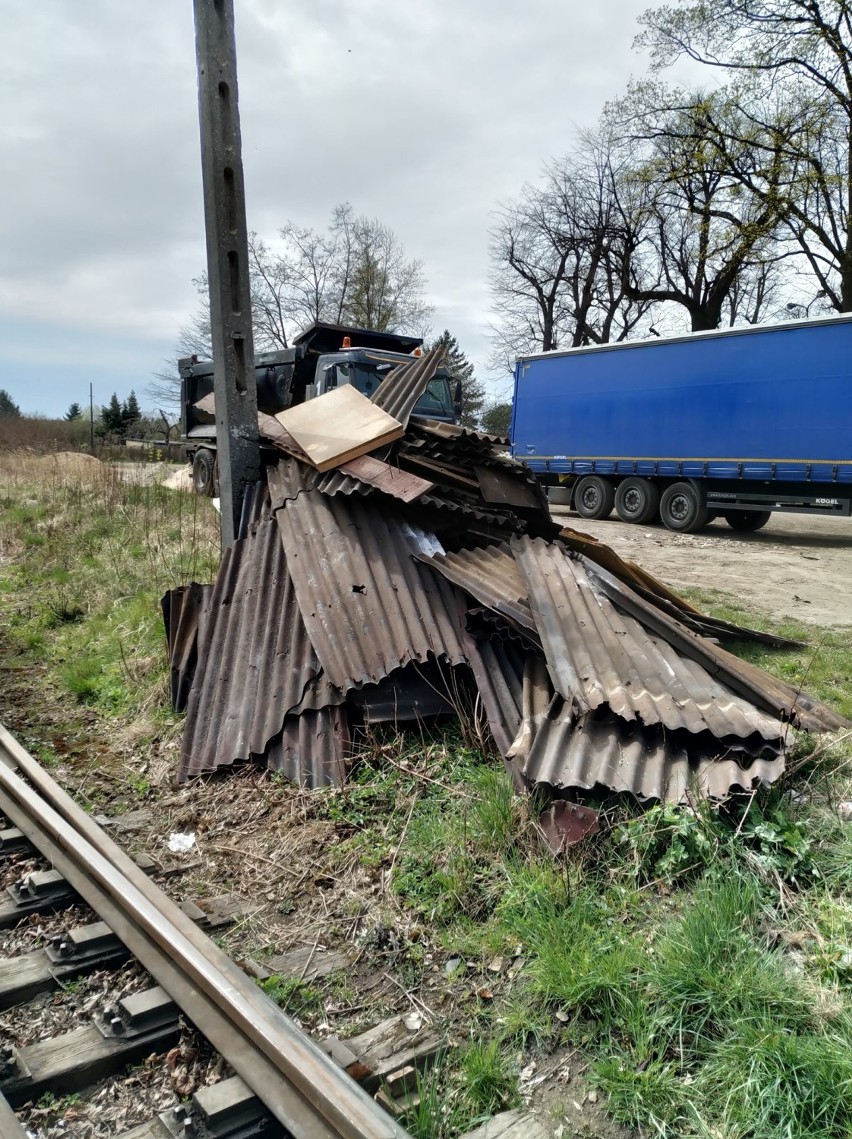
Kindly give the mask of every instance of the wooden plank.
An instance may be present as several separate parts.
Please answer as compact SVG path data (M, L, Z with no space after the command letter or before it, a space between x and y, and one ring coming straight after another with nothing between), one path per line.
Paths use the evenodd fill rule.
M340 465L338 469L341 473L351 476L407 503L414 501L434 488L435 484L412 473L391 465L370 455L365 454Z
M0 1081L0 1090L14 1107L48 1091L57 1096L76 1092L124 1069L127 1065L139 1062L153 1052L164 1051L176 1043L179 1036L179 1025L175 1024L130 1040L105 1038L94 1025L87 1025L62 1035L19 1049L19 1055L28 1075L15 1074Z
M27 1001L39 993L55 989L58 985L51 973L51 964L44 950L40 949L15 957L0 960L0 1010L4 1010Z
M205 929L214 929L232 923L239 918L246 916L253 904L248 900L231 894L226 894L207 898L184 899L180 904L182 910L194 921Z
M530 1115L518 1110L501 1113L474 1130L463 1135L460 1139L548 1139L548 1133L537 1119Z
M426 1027L409 1028L402 1016L396 1016L357 1036L346 1040L345 1045L357 1058L355 1063L347 1066L348 1073L369 1092L374 1092L394 1073L410 1066L420 1071L437 1054L442 1044L442 1038Z
M376 406L351 385L345 385L330 392L279 413L274 417L290 434L306 454L310 462L321 472L330 469L402 437L404 430L402 424Z
M333 950L321 950L310 947L305 947L271 957L265 963L268 970L273 974L288 978L296 978L306 981L312 981L340 970L350 968L350 959L346 954Z
M23 918L32 913L56 912L66 908L79 901L79 897L56 871L39 871L27 877L36 878L47 882L49 887L45 893L32 897L22 895L19 902L10 892L11 888L7 888L5 897L0 893L0 929L13 927Z

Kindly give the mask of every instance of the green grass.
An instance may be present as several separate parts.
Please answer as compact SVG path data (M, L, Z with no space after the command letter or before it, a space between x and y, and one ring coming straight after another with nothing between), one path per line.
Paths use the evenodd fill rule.
M454 1056L447 1052L440 1055L429 1070L418 1075L415 1091L417 1102L404 1113L400 1121L414 1139L450 1139L476 1127L498 1113L516 1106L519 1101L518 1078L514 1063L495 1040L486 1041L477 1039L470 1043Z
M453 955L462 966L445 980L459 1043L419 1080L419 1101L402 1122L414 1136L451 1139L519 1099L518 1072L523 1061L560 1046L581 1050L614 1118L663 1139L850 1139L852 1124L852 825L838 818L837 801L852 800L852 743L802 739L793 751L791 775L778 786L724 804L642 809L618 799L604 805L602 833L557 860L542 852L534 825L537 803L513 795L501 763L466 746L459 731L405 737L380 734L370 741L348 787L315 795L312 810L335 825L334 859L342 870L358 860L372 878L390 879L389 914L400 948L394 967L404 985L415 987ZM156 487L122 485L105 472L74 483L7 460L0 463L0 602L4 647L25 667L42 654L50 681L73 700L151 731L167 717L167 671L158 599L167 588L191 580L210 580L218 554L217 525L207 502ZM736 645L738 653L852 716L852 631L776 625L732 605L722 594L693 596L699 605L736 622L770 628L809 642L801 649L782 652ZM334 978L311 984L273 976L263 987L279 1005L309 1021L346 994ZM129 789L143 800L151 788L141 775Z
M496 955L521 962L511 985L495 984L495 998L471 1010L479 1035L510 1069L519 1054L566 1045L581 1048L614 1119L653 1135L769 1139L833 1139L852 1134L852 1105L846 1055L852 1056L852 909L845 896L852 870L852 825L839 821L835 802L852 794L848 741L830 749L806 742L795 749L799 771L781 784L721 805L640 809L621 802L607 808L603 833L559 862L542 854L529 821L530 804L512 797L500 769L461 748L453 771L456 743L449 737L440 776L447 790L431 787L415 799L405 831L394 829L394 889L404 907L430 920L447 954L457 954L465 965L455 982L469 987L471 962L489 984L488 964ZM448 1054L443 1071L426 1081L412 1134L454 1136L471 1124L471 1103L461 1112L464 1060ZM359 840L369 847L370 820L360 821ZM385 771L383 796L391 795L393 777ZM849 650L849 634L836 636Z
M0 630L7 653L47 663L48 679L78 702L112 716L120 715L144 735L144 721L150 731L168 707L168 670L159 600L166 590L193 580L210 580L218 562L218 523L209 501L155 484L139 485L122 482L103 464L65 475L54 462L23 455L5 455L0 467L0 556L7 558L0 584L0 604L6 617Z
M684 589L681 594L698 608L715 616L747 627L784 636L804 643L804 648L780 651L749 643L726 645L736 654L786 681L829 703L847 718L852 718L852 630L848 628L821 628L788 619L777 623L764 614L743 608L735 598L719 590Z
M322 995L319 989L298 978L285 978L276 974L258 983L262 990L278 1005L286 1012L293 1016L301 1017L318 1013L322 1006Z

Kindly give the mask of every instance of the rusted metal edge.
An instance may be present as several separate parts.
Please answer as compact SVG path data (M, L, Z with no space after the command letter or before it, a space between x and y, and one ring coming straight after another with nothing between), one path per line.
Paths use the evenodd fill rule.
M677 651L701 664L711 676L717 677L736 693L748 700L768 714L782 717L796 727L809 731L832 731L852 727L852 723L822 702L770 675L696 633L645 600L625 583L621 582L601 566L595 565L594 574L610 596L616 597L621 608L663 638Z
M406 427L413 408L424 393L429 382L434 376L444 359L445 351L442 346L437 345L424 355L396 368L382 380L372 397L372 402Z

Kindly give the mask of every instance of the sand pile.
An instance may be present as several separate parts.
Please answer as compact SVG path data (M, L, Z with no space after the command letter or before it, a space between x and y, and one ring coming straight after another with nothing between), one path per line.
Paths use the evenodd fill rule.
M98 468L102 466L101 462L95 457L83 452L60 452L43 456L40 461L43 466L51 468L62 475L84 473L92 473Z
M193 488L191 468L187 465L175 471L163 480L162 485L169 489L184 491L191 491Z

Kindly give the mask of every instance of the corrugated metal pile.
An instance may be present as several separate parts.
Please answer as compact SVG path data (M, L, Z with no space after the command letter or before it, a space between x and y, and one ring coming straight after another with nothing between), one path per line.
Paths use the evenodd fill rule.
M260 417L263 436L280 454L247 501L239 540L225 552L215 584L175 590L164 599L176 707L187 710L179 773L181 779L243 761L259 761L308 787L343 783L364 725L413 722L483 708L494 740L519 790L544 782L561 798L597 786L653 799L683 800L691 787L716 796L781 775L787 726L830 731L846 723L829 708L723 650L718 641L746 635L777 642L702 616L649 576L594 540L554 525L536 479L506 454L505 441L410 414L440 362L432 353L391 373L373 399L403 430L397 441L320 473L286 429L286 417ZM575 812L563 832L588 830L588 821Z

